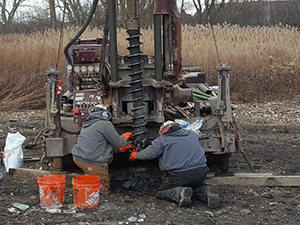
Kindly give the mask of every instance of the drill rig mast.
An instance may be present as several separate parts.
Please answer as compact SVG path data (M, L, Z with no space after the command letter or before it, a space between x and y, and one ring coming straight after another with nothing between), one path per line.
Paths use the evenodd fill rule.
M132 104L133 106L132 111L133 113L132 118L134 122L133 129L134 144L138 149L141 147L146 147L144 146L147 142L146 133L147 131L146 126L144 104L143 99L144 99L142 79L143 79L142 74L143 71L141 66L142 62L142 53L140 49L141 44L140 39L141 34L140 31L138 11L138 1L137 0L133 1L128 1L128 8L130 13L127 32L129 36L127 39L129 41L129 45L128 49L130 53L129 58L130 63L129 66L131 71L129 75L131 78L130 86L131 85Z

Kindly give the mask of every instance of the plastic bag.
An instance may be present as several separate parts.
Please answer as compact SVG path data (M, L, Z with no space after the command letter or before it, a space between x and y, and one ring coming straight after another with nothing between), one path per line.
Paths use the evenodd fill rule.
M3 154L3 159L6 170L6 172L9 172L9 168L19 168L23 166L23 154L22 145L26 138L23 136L18 132L16 133L8 133L6 140L5 146Z
M199 119L195 121L191 124L190 125L190 130L192 130L198 134L201 134L200 129L202 125L202 120Z
M180 124L178 125L182 125L180 126L185 129L189 127L190 123L184 120L180 119L175 119L175 123Z
M195 121L191 124L188 122L184 120L179 119L175 119L175 122L181 125L181 127L188 130L192 130L193 131L199 135L201 134L200 129L202 125L202 120L199 119Z

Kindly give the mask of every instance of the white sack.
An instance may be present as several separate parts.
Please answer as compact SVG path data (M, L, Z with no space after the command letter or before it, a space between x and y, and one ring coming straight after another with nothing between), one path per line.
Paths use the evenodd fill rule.
M23 154L22 145L26 138L23 136L18 132L16 133L8 133L6 140L5 146L3 154L3 159L6 170L6 172L9 172L9 168L19 168L23 166Z

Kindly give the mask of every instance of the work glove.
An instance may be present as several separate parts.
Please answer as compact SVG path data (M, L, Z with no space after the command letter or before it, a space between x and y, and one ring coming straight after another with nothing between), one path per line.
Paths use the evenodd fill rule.
M134 151L135 151L135 149L134 145L130 143L130 144L124 146L119 148L118 151L121 152L125 152L131 149Z
M127 140L131 138L132 138L132 133L130 132L126 132L121 135L125 137L126 137Z
M132 152L129 157L129 160L136 160L137 159L136 154L137 156L137 151L135 150L133 151Z

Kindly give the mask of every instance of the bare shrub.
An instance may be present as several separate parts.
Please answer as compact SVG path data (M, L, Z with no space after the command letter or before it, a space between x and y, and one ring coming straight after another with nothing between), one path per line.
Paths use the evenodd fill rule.
M182 39L183 65L200 65L207 74L209 84L216 85L217 81L217 75L216 66L220 63L227 63L232 69L230 73L232 99L236 102L244 102L274 100L284 98L291 98L299 93L299 64L299 49L298 42L300 35L296 28L288 27L242 27L224 24L213 27L215 38L214 40L211 27L205 26L194 27L188 26L182 26ZM63 53L63 47L75 34L80 28L66 28L63 33L63 46L58 50L60 33L54 30L49 30L28 34L4 34L0 36L1 45L0 50L0 99L1 109L20 108L40 108L45 106L45 85L47 78L44 73L52 66L57 66L62 75L61 79L64 81L65 61ZM144 54L154 54L154 45L153 30L141 30L141 40L144 44L140 47ZM128 55L128 49L127 32L121 28L118 32L118 50L120 55ZM81 38L101 37L103 31L95 28L86 31Z

